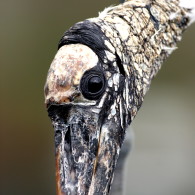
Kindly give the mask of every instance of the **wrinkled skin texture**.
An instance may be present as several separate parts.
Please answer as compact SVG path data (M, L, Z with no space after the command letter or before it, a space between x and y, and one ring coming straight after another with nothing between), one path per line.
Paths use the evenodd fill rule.
M60 41L59 46L59 50L54 59L49 70L45 88L45 100L51 120L55 131L57 195L65 195L108 194L113 178L114 170L125 135L126 129L136 115L143 101L145 95L149 88L152 79L157 73L163 62L176 47L176 42L180 40L183 32L189 24L190 20L190 9L182 8L177 0L168 1L136 0L132 0L118 6L107 9L100 14L98 18L93 18L76 24L66 32ZM87 92L83 91L83 78L87 77L92 74L101 75L104 84L100 95L95 98L86 97Z

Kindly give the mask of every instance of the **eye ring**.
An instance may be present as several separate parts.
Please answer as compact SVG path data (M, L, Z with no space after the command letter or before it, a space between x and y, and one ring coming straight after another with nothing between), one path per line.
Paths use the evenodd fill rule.
M101 97L105 90L106 84L106 82L104 74L102 72L94 70L90 70L90 71L85 72L82 78L81 77L80 85L80 89L83 95L86 99L93 100L97 100Z

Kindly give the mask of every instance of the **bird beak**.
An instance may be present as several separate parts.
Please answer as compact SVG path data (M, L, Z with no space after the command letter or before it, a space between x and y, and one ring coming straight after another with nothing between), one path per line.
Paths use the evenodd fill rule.
M55 131L56 167L57 195L64 195L68 194L72 195L81 194L108 194L113 177L113 173L120 148L115 142L116 137L110 134L107 128L108 124L100 126L101 120L97 111L93 112L89 109L71 105L69 104L63 105L52 105L48 108L48 112L53 124Z

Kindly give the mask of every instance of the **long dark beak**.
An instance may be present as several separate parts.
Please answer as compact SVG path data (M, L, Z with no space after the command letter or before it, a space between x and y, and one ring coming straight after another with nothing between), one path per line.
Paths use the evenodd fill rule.
M53 105L48 108L48 112L53 124L55 131L56 160L56 169L57 191L57 195L77 195L108 194L113 177L113 173L120 149L120 147L117 143L116 139L117 135L112 134L112 131L115 127L107 123L103 125L100 117L98 111L94 112L91 109L67 104L68 105Z

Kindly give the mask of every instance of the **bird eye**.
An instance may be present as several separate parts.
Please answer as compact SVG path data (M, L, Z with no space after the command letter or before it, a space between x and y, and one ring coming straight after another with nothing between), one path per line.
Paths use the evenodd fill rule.
M83 76L80 83L80 88L82 93L84 97L90 100L97 100L102 95L105 90L105 76L101 72L93 70L90 71L86 72Z

